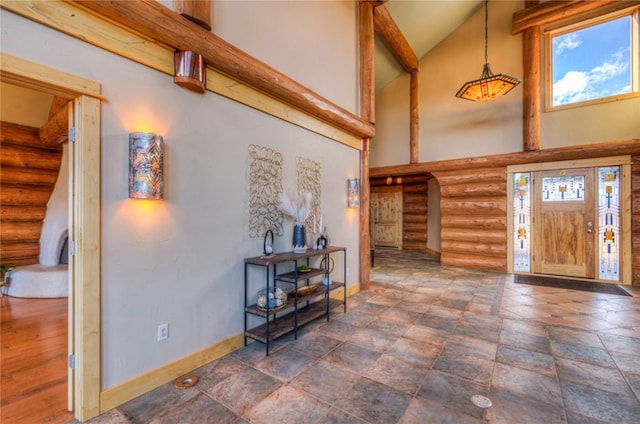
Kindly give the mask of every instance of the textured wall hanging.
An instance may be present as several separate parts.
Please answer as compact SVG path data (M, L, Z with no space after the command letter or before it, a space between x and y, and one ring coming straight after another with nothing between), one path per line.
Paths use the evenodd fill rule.
M262 237L269 230L278 235L283 235L283 222L284 218L278 207L280 195L283 191L282 184L282 156L280 152L269 148L253 145L249 145L249 210L250 214L249 229L249 237Z
M307 158L298 157L296 163L296 171L297 189L298 193L311 192L311 212L305 224L306 228L310 229L314 229L314 223L319 224L321 213L321 170L320 163ZM322 229L319 228L316 230L321 233Z

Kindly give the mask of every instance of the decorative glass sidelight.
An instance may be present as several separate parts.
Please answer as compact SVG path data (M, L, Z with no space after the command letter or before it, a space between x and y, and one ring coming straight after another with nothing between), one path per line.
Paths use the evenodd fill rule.
M598 236L599 258L598 263L600 279L620 281L620 205L621 201L620 192L620 166L614 166L612 167L604 167L598 168Z
M542 180L542 201L545 202L568 201L585 201L585 196L584 192L585 188L585 177L580 175L575 176L544 177Z
M513 205L514 230L513 234L514 240L514 271L519 272L530 272L531 268L531 243L530 239L531 227L531 177L530 173L514 173L514 194Z

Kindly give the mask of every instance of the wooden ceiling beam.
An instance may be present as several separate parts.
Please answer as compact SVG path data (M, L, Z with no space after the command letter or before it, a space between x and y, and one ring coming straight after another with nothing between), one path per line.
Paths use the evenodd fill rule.
M375 30L382 38L403 67L406 72L411 73L418 71L418 60L415 53L393 19L384 5L379 5L373 9Z
M39 130L40 141L44 144L60 144L64 142L68 139L69 127L69 100L59 97L55 97L50 110L49 120L40 127Z
M555 148L533 151L475 157L401 165L394 165L370 168L370 178L396 176L447 171L453 171L463 169L475 169L534 163L552 162L568 160L588 159L602 157L640 154L640 139L629 139L625 140Z
M184 18L174 11L153 0L126 1L86 0L78 0L74 2L95 14L109 19L124 27L137 32L143 36L179 50L188 50L200 53L209 66L230 77L329 124L361 138L372 138L375 134L375 128L371 123L335 104L282 73L246 53L212 33Z
M211 0L174 0L174 9L181 15L209 31L212 29L211 22Z
M640 4L640 1L636 0L621 1L611 0L588 1L582 0L566 0L564 1L551 1L545 2L533 7L527 7L514 13L512 24L512 34L515 35L529 28L540 27L580 15L594 12L594 16L632 7Z

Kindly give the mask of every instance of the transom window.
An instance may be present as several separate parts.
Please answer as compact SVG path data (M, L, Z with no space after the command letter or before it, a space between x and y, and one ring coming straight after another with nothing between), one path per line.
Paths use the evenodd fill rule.
M638 94L638 7L634 9L551 30L546 33L547 67L546 101L547 109L552 109L614 100Z

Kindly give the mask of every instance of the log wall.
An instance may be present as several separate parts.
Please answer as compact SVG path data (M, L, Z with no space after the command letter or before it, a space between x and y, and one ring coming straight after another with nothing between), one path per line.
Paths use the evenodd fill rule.
M471 267L507 272L507 175L504 167L433 172L440 185L441 195L441 264L450 266Z
M2 122L0 128L0 263L5 264L25 265L39 263L39 240L48 201L55 185L60 167L62 155L62 145L42 144L39 135L39 129L15 124Z
M410 184L403 184L403 249L426 251L428 238L428 179L426 175L416 179L414 183Z

